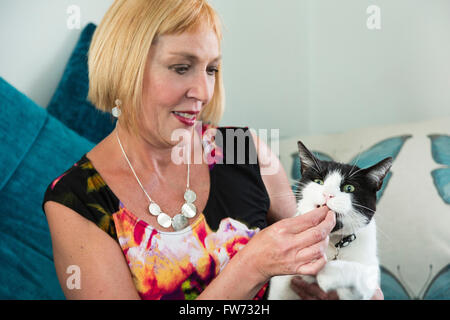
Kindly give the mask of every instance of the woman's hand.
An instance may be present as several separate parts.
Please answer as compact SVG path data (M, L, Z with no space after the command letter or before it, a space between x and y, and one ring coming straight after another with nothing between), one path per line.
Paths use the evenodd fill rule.
M294 274L303 275L315 275L321 270L327 261L325 251L328 245L329 238L329 234L336 224L335 214L326 207L321 207L303 215L298 216L281 220L264 229L252 238L248 244L238 253L241 259L245 260L248 268L257 275L262 284L266 282L273 276L280 275L290 275Z
M297 293L302 300L338 300L339 296L337 295L336 291L331 291L327 293L320 288L317 283L309 283L298 276L292 278L291 285L291 289L296 293ZM377 288L374 295L370 300L383 300L384 296L380 288Z
M335 290L328 293L324 291L319 287L317 283L309 283L300 277L297 276L292 278L290 288L303 300L338 300L339 298Z
M281 220L267 227L258 233L239 251L233 257L219 274L197 298L210 300L221 299L251 299L256 295L263 285L267 283L273 275L315 275L322 269L326 262L325 252L329 239L329 234L335 225L335 214L326 207L321 207L303 215Z

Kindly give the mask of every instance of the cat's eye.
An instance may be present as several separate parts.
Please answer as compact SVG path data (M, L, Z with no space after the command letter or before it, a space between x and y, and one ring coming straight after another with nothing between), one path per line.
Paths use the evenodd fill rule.
M355 187L353 185L347 184L348 185L344 185L342 190L344 191L342 192L351 193L355 191Z
M318 184L323 185L324 183L324 181L320 179L315 179L314 182Z

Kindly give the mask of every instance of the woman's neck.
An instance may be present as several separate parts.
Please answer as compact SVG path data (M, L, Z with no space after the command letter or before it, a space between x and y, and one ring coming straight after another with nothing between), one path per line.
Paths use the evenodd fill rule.
M159 178L163 178L169 173L180 168L180 164L187 163L187 158L181 159L180 157L185 156L190 149L191 153L191 164L193 155L194 143L200 143L200 139L190 139L188 148L183 148L181 143L174 146L168 146L158 145L146 139L141 135L135 135L119 125L114 130L114 135L117 141L117 133L127 158L128 158L131 163L135 171L142 172L152 171ZM125 157L123 157L123 163L128 167ZM117 148L121 154L121 152L119 143L117 143Z

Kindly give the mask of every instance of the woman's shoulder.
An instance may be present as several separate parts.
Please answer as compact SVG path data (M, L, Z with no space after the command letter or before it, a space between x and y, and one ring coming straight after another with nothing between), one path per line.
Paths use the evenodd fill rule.
M53 201L71 209L90 221L92 221L113 237L115 236L114 227L110 224L105 224L105 219L109 221L112 215L118 207L113 195L109 190L103 180L93 166L85 153L81 158L62 174L51 182L45 192L42 207L45 214L44 206L46 202Z
M81 158L81 159L76 162L69 168L64 172L52 181L48 186L46 191L46 195L48 194L61 192L66 189L76 189L84 183L82 181L86 179L85 171L82 169L89 165L88 161L85 153Z

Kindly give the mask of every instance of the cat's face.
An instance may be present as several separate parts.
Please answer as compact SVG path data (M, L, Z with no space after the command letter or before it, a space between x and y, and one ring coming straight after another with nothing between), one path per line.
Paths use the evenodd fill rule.
M339 234L347 235L353 233L360 228L368 224L375 213L376 207L376 193L381 187L384 178L392 165L392 158L388 158L383 160L371 167L366 169L361 169L356 166L327 161L322 161L318 159L299 141L299 154L301 162L301 170L302 177L299 183L298 192L298 202L299 210L303 213L313 210L315 208L325 205L336 213L336 225L332 232Z

